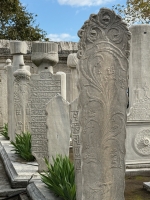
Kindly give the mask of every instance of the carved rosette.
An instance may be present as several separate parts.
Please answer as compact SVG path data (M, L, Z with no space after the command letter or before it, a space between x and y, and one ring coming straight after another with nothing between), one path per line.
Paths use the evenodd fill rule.
M138 154L139 153L141 155L147 156L150 155L150 129L146 129L144 130L143 130L136 134L134 142L135 148Z
M82 200L100 200L124 200L124 186L125 164L124 160L125 154L126 117L127 96L128 80L128 64L129 44L130 34L124 22L122 22L121 18L112 11L108 9L101 9L97 15L92 14L79 31L78 34L80 38L78 55L79 61L78 71L79 77L78 81L79 97L78 105L79 109L79 116L81 143L81 154L82 188Z

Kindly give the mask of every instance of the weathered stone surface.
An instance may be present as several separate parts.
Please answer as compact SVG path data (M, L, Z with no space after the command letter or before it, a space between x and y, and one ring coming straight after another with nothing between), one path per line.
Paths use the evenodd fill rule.
M61 95L58 94L53 98L51 100L47 105L46 109L47 115L47 128L48 126L47 132L48 144L48 148L49 162L52 163L53 161L52 157L56 158L56 155L61 154L59 155L65 156L65 155L69 157L69 153L70 137L70 128L69 109L69 103L63 99Z
M107 200L113 199L118 200L124 200L124 185L125 165L124 161L125 153L126 119L127 93L126 93L128 86L128 60L129 46L128 42L130 35L126 26L114 12L108 9L101 9L97 15L93 14L90 17L88 21L86 21L78 33L80 39L78 47L79 47L78 53L79 63L78 72L79 70L79 79L78 83L79 93L79 99L78 103L79 109L79 118L81 141L81 163L82 185L82 199Z
M149 66L150 60L150 47L149 43L150 39L150 25L134 25L130 27L130 30L133 36L131 40L131 50L130 61L129 63L131 67L130 66L129 75L130 79L129 80L129 89L130 87L129 93L130 111L128 117L128 121L150 121L150 70Z
M81 166L81 152L80 154L81 148L81 136L79 134L80 128L78 116L79 112L77 107L78 105L78 99L77 99L72 102L71 101L70 108L70 119L71 129L71 133L73 148L73 154L74 160L75 172L76 190L76 199L82 199L82 183Z
M150 164L149 156L150 156L150 111L150 70L149 66L150 60L150 47L149 43L150 39L150 25L134 25L129 28L133 36L131 39L131 50L129 66L129 111L127 119L127 126L126 131L127 129L126 146L126 163L132 167L133 165L137 167L134 168L138 168L139 164L145 168L145 164Z
M9 59L6 60L6 64L3 68L3 69L0 70L0 128L4 126L5 123L8 123L8 113L7 106L8 108L7 101L7 66L10 66L11 64L11 60Z
M20 133L29 131L29 130L30 124L29 126L30 120L30 110L29 101L30 89L29 82L31 74L29 70L31 68L28 66L24 65L20 65L20 68L13 73L15 74L13 74L15 78L14 83L14 124L14 133L16 134L20 134Z
M14 85L13 87L14 82L14 78L13 73L18 69L20 64L23 65L24 65L23 53L24 55L27 51L27 48L26 43L25 43L21 41L13 41L11 42L10 43L10 49L13 56L13 60L12 67L10 65L7 69L7 76L9 77L7 82L8 92L8 131L10 139L14 141L15 132L14 119Z
M61 95L66 101L66 73L62 72L57 72L56 75L60 75L61 77Z
M38 70L39 72L50 67L54 66L58 61L58 45L56 43L52 42L33 42L32 47L32 53L31 57L32 61L38 68Z
M46 105L57 93L61 93L61 79L60 75L54 75L47 69L48 70L41 71L40 74L34 75L31 76L30 87L31 87L30 102L29 101L31 108L31 124L32 144L32 151L37 160L37 161L39 165L39 171L41 171L46 168L45 167L45 163L43 159L44 157L48 157L48 145L47 140L46 119L46 115L45 113Z
M76 53L72 53L68 55L67 62L67 66L71 68L71 79L70 86L71 84L70 94L70 98L71 102L75 100L78 96L77 81L77 69L76 69L78 64L78 60L77 55Z

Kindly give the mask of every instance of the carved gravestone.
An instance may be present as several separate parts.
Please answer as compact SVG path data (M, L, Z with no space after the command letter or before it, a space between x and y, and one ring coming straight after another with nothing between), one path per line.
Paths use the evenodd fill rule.
M46 109L47 115L47 132L48 144L48 148L49 162L52 163L53 163L53 161L52 157L56 158L56 157L58 154L63 156L67 155L69 157L70 135L70 129L69 110L69 103L59 94L58 94L50 100L50 101L47 105Z
M6 64L3 68L3 69L0 70L0 128L2 128L6 122L7 124L8 122L8 111L7 106L8 108L7 101L7 66L8 68L11 64L11 60L9 59L6 60Z
M150 39L150 25L134 25L129 28L133 36L131 39L131 50L129 66L129 111L127 120L127 124L126 153L126 162L129 168L134 166L136 168L145 168L145 166L150 164L150 158L149 160L150 154L150 47L149 43Z
M14 78L13 74L18 68L19 70L19 64L24 65L24 60L23 55L27 53L27 46L25 42L19 41L11 41L10 44L10 51L13 56L12 68L10 65L7 70L7 74L8 78L7 80L8 98L7 96L8 102L8 134L10 138L10 140L13 140L14 142L15 136L15 130L14 113Z
M46 71L42 71L37 75L32 75L30 84L31 90L31 97L30 95L31 101L31 123L32 143L32 151L37 160L39 164L39 171L41 171L45 168L44 157L48 157L48 145L47 138L46 119L46 115L45 111L46 109L46 105L57 93L61 93L61 79L60 75L54 75L48 70L44 70Z
M74 101L78 96L77 81L77 68L78 62L77 53L72 53L68 55L67 62L67 66L71 68L71 79L69 84L70 86L70 102Z
M32 152L36 159L39 165L38 170L40 172L44 170L46 170L46 165L44 161L44 158L48 158L48 142L47 138L46 119L46 104L58 93L62 94L61 93L61 80L61 76L59 75L53 75L53 67L58 61L58 46L56 43L52 42L33 42L32 47L32 53L31 58L33 62L38 68L38 74L35 75L35 74L31 76L30 87L30 100L29 105L30 103L31 111L30 115L31 117L30 122L31 122L30 126L32 147Z
M81 153L80 155L81 147L81 136L79 134L80 128L78 116L79 112L77 107L78 103L78 99L76 99L71 103L70 104L70 117L71 133L73 149L73 154L75 170L75 174L76 190L76 199L82 199L82 183L81 166Z
M84 24L78 33L80 40L78 45L79 49L78 51L79 65L78 69L79 75L78 83L79 93L78 108L79 106L79 118L81 141L81 164L82 186L82 200L100 200L108 200L112 199L119 200L124 200L124 189L125 163L124 159L125 155L126 120L127 94L126 92L128 87L128 60L129 46L128 42L130 35L126 25L122 22L121 18L112 11L108 9L101 9L97 15L93 14L90 17Z
M29 82L31 74L30 71L30 67L25 65L20 65L20 68L14 72L14 78L15 76L14 83L14 133L16 134L20 134L20 133L29 131L30 124L30 109L28 101L29 101L30 89Z

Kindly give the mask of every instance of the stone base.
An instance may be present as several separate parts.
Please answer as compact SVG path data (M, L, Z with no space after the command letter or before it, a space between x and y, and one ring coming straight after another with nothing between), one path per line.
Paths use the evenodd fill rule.
M9 178L10 182L12 188L24 188L27 186L28 182L28 181L31 177L33 174L33 176L32 180L36 180L40 179L40 176L38 172L38 166L37 162L26 162L22 159L17 156L19 155L14 154L13 150L12 152L13 147L10 142L11 141L5 140L4 140L0 142L0 156L4 165L6 172ZM1 141L1 137L0 139Z
M54 195L48 188L46 188L45 184L44 184L40 181L35 181L31 183L27 186L27 190L28 196L29 196L31 200L60 200L62 199L55 196Z
M150 182L143 182L143 188L150 192Z

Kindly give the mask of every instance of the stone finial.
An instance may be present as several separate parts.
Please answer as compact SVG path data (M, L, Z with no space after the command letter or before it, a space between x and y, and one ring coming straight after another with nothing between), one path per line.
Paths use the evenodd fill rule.
M6 65L9 66L11 66L11 60L9 59L6 60Z
M53 66L57 63L59 59L58 58L58 44L57 44L53 42L33 42L32 45L32 53L31 58L33 63L37 66L42 69L45 69L49 67L49 66Z
M15 55L20 55L28 53L27 52L27 46L26 42L22 41L10 41L10 51L12 55L17 54Z
M30 66L25 66L27 65L20 64L20 68L13 73L14 77L19 77L23 78L30 79L31 74L29 70L30 68Z
M76 67L78 63L77 53L72 53L68 55L67 62L67 66L71 68L76 68Z

